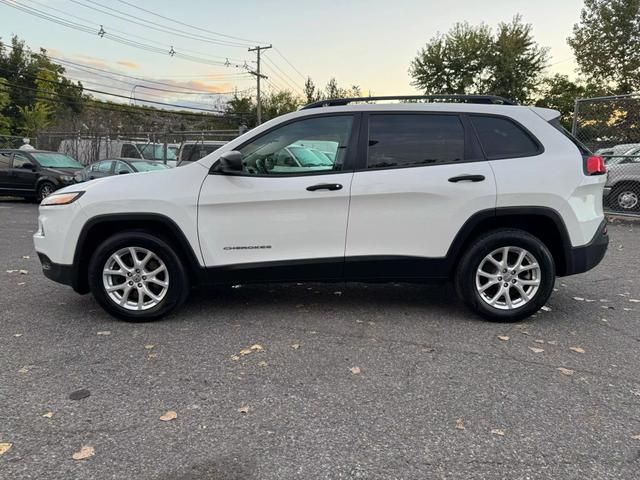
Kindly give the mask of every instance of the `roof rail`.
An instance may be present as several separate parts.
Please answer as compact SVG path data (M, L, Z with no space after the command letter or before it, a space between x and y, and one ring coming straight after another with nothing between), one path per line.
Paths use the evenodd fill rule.
M398 96L380 96L341 98L322 100L308 104L302 107L303 110L313 108L335 106L342 106L356 102L368 102L394 100L405 101L421 101L436 102L459 103L489 104L496 105L518 105L505 97L489 95L480 95L440 94L438 95L420 95Z

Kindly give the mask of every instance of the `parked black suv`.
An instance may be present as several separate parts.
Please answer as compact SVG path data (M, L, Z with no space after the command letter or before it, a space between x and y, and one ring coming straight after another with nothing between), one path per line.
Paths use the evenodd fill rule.
M71 184L75 183L74 175L82 169L83 165L67 155L55 152L35 150L0 150L0 195L12 195L40 201L58 189Z

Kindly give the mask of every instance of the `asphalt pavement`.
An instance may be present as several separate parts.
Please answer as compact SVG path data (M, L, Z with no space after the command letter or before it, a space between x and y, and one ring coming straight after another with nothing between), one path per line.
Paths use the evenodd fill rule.
M195 293L179 313L158 323L126 324L106 315L90 295L82 296L43 277L30 237L36 228L37 206L19 201L0 201L0 479L152 479L156 480L351 479L636 479L640 473L640 224L617 222L610 225L611 247L602 264L587 274L559 279L547 310L520 324L490 324L471 315L454 296L451 286L334 284L257 285Z

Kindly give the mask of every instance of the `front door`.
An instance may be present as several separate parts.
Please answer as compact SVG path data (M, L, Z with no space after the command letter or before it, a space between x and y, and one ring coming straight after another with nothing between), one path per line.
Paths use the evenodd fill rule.
M213 281L251 281L314 278L320 279L337 278L342 274L351 182L353 175L352 166L355 155L354 145L358 130L358 117L353 115L328 115L297 119L275 127L238 148L243 158L243 171L236 174L210 173L202 184L198 212L198 227L202 253L206 265L211 271Z
M448 272L445 257L456 235L471 216L480 210L496 208L496 184L492 168L484 158L466 119L457 114L439 113L380 113L368 114L367 139L361 140L361 159L353 180L346 251L346 276L352 278L367 277L413 278L446 276Z
M35 191L36 182L39 175L37 171L37 166L27 155L16 152L13 156L11 175L11 183L13 183L15 189L19 191Z

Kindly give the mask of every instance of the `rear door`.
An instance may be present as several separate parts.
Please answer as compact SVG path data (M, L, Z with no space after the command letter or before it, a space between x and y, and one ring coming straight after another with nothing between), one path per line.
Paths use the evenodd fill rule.
M352 182L349 222L346 246L346 273L348 277L411 278L419 277L446 276L448 267L444 259L456 235L471 216L481 210L494 208L496 203L496 184L491 167L484 159L466 116L453 113L426 113L387 112L366 114L361 135L359 167Z

